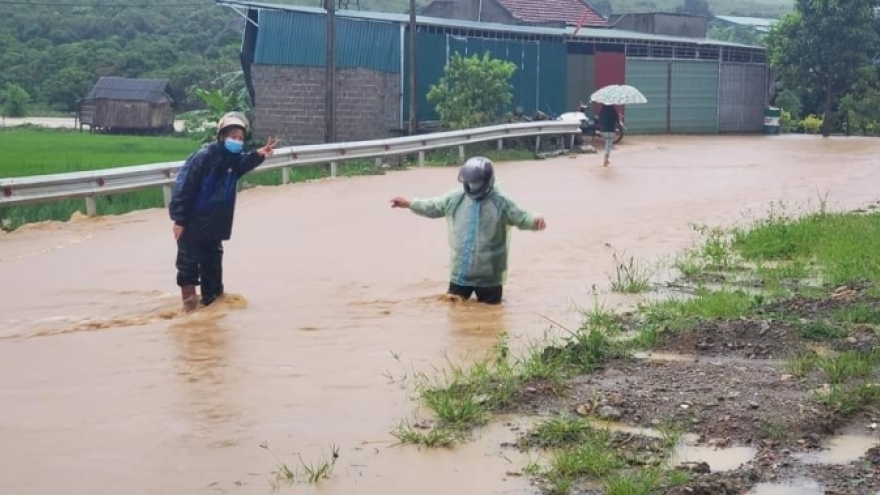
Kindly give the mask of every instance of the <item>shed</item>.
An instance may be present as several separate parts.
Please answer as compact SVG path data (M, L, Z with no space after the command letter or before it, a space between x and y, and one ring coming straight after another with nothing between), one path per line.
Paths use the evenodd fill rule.
M168 93L168 79L136 79L117 77L101 77L92 89L80 102L78 117L81 125L88 125L90 129L106 132L174 132L174 116L172 106L173 102Z
M636 133L686 133L759 132L763 127L763 111L768 99L768 74L765 48L702 38L663 35L597 27L513 25L421 16L417 16L416 112L419 123L439 118L426 96L431 85L439 81L451 56L490 53L494 57L511 62L518 67L512 78L512 108L522 107L527 114L538 110L557 115L586 100L594 90L609 84L632 84L643 90L650 103L625 108L627 130ZM254 106L256 133L276 136L293 145L319 143L325 139L326 51L326 11L318 8L260 3L248 0L215 0L218 4L245 10L248 20L243 34L241 60L245 78ZM409 17L405 14L340 11L336 12L336 107L343 110L335 115L337 138L342 142L397 136L409 114Z

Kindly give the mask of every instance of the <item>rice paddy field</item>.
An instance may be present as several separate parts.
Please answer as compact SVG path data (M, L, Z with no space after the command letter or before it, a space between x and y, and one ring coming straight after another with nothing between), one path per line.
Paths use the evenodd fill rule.
M85 132L28 127L0 129L0 135L4 141L2 160L0 164L0 179L17 177L74 172L165 162L183 161L202 144L188 137L154 137L93 134ZM3 230L11 231L27 223L46 221L68 221L76 212L85 213L85 200L71 200L31 205L0 208L0 224ZM97 198L97 210L100 215L124 214L135 210L164 207L161 188ZM467 150L469 154L481 152L498 161L534 158L534 153L522 150L493 151L487 146L475 145ZM373 161L341 163L337 173L346 176L384 173L384 168L378 168ZM245 188L257 185L277 185L281 183L280 171L250 173L240 181L239 188ZM327 166L316 166L291 169L291 181L296 182L321 179L329 176ZM458 159L456 150L441 150L428 156L428 164L436 166L455 165Z

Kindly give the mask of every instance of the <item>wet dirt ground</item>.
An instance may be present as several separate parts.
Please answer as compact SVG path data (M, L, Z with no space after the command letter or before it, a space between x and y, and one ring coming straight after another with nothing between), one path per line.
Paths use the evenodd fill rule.
M315 463L329 456L331 443L340 446L340 457L332 478L321 485L280 489L322 494L377 493L535 493L525 478L508 476L528 461L500 445L517 437L508 427L496 425L479 432L476 441L453 451L424 451L396 446L388 430L415 410L408 385L388 379L444 363L443 351L454 359L489 349L503 329L522 339L540 337L548 328L547 318L573 326L580 320L573 308L593 305L590 286L606 289L615 251L653 260L672 255L696 237L688 223L730 224L749 212L762 215L770 201L814 202L827 191L830 208L857 206L877 199L879 140L776 136L772 137L630 138L612 154L612 167L603 170L600 157L590 156L498 165L498 184L524 207L547 216L547 232L513 234L511 269L502 309L450 304L438 297L445 290L448 253L445 224L390 209L387 200L394 195L426 196L456 188L454 169L427 169L247 191L240 196L233 237L226 245L225 275L230 302L181 319L174 280L174 247L167 213L157 210L110 218L31 226L0 237L0 444L0 493L56 494L135 493L267 493L277 460L259 445L264 442L287 464ZM634 300L604 295L611 306Z

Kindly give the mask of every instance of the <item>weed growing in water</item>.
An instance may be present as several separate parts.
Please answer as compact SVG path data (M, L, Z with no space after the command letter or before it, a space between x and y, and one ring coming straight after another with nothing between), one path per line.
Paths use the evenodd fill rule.
M532 431L524 440L530 446L545 448L557 448L582 444L599 435L599 431L583 418L572 416L561 416L543 421L534 427Z
M431 428L425 429L414 426L407 422L400 422L391 432L392 436L398 439L400 443L417 445L430 448L441 447L453 447L458 440L459 433L453 430L445 428Z
M711 228L704 225L692 224L691 227L706 238L705 239L699 249L699 255L703 262L703 268L707 269L724 271L729 270L735 267L735 258L733 248L733 237L725 229L718 227Z
M659 484L662 478L662 471L655 469L647 469L624 473L619 473L609 477L605 483L605 495L651 495Z
M688 279L692 279L703 273L706 269L706 265L698 249L687 249L677 255L673 263L673 267L679 271L684 278Z
M298 453L297 455L303 472L291 469L286 463L282 462L269 447L267 442L264 442L259 446L273 455L278 463L276 469L273 473L273 479L269 481L274 490L278 488L283 481L292 484L297 482L303 477L307 483L315 484L325 479L329 479L332 473L339 456L339 448L333 444L331 447L331 460L313 464L307 464Z
M642 262L638 262L631 255L628 259L625 256L619 257L616 253L613 255L615 263L615 274L611 281L611 287L614 292L629 294L636 294L644 292L651 288L651 284L650 280L654 273Z

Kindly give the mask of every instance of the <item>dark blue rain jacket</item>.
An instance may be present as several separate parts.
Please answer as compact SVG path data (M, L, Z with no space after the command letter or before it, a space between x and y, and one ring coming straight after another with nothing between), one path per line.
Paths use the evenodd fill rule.
M237 180L263 163L264 158L255 152L236 154L229 152L222 143L214 142L193 153L186 161L176 177L172 199L169 206L169 214L174 223L185 227L188 236L216 240L230 240L236 199Z

